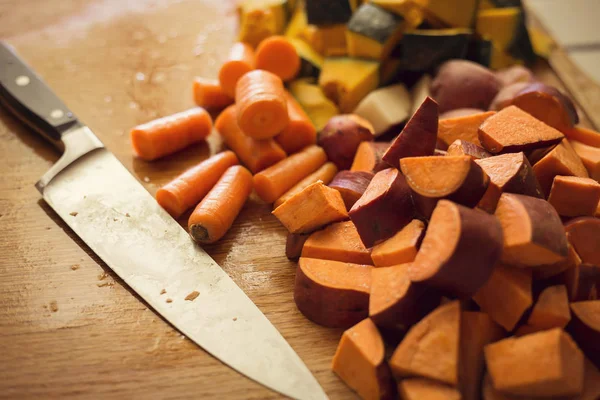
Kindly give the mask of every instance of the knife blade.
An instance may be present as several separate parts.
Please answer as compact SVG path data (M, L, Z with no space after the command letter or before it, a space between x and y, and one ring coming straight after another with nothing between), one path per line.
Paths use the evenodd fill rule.
M292 398L303 399L327 399L325 393L309 370L283 337L248 297L203 249L193 243L186 231L161 208L155 200L93 133L86 125L82 123L35 73L5 43L0 41L0 102L63 152L62 156L36 184L44 199L72 230L129 286L156 311L190 339L219 360L259 383Z

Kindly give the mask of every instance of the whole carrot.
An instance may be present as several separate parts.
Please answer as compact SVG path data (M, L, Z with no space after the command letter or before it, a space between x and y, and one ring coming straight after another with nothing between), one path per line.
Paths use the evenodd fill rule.
M255 70L246 74L239 79L236 88L235 99L239 126L246 135L255 139L266 139L274 137L288 125L289 118L283 82L278 76L267 71Z
M194 79L193 86L193 95L195 103L199 106L209 110L220 110L228 106L233 103L233 98L226 94L221 87L218 80L214 79L209 79L198 77Z
M255 57L253 48L245 43L240 42L233 44L227 59L222 65L219 72L219 81L222 89L227 95L233 98L235 95L237 81L241 77L255 68Z
M192 213L189 219L188 224L189 232L193 240L199 243L213 243L223 237L232 225L252 191L252 175L247 169L241 166L233 166L228 168L224 174L206 196L198 205Z
M295 153L312 144L316 143L317 136L316 129L314 125L306 113L300 105L290 93L286 91L285 93L287 102L289 122L285 129L275 137L276 142L289 154Z
M259 45L256 51L256 68L268 71L273 73L280 77L283 81L287 81L291 80L298 74L301 64L300 58L294 45L283 36L272 36L263 40Z
M177 219L188 209L197 204L212 188L227 169L232 166L238 164L238 158L232 151L226 151L215 155L205 160L199 164L189 169L165 185L157 191L156 196L157 201L172 217Z
M200 107L197 107L192 109L158 119L146 123L133 128L130 133L131 144L136 155L140 158L149 161L174 153L196 142L202 141L209 135L212 129L212 120L207 111Z

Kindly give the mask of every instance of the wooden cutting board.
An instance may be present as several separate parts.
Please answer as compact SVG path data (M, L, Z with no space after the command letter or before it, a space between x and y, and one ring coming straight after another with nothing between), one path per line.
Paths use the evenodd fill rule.
M60 155L52 148L0 108L0 398L229 398L262 399L280 397L228 368L183 337L144 304L66 226L43 201L33 185ZM0 36L11 44L140 181L151 193L178 173L220 149L221 143L215 134L205 143L153 164L132 158L127 132L133 125L191 107L191 80L196 75L213 78L234 37L237 26L232 0L49 0L41 1L5 0L0 3ZM302 358L332 399L355 397L329 369L341 331L322 328L306 320L295 308L292 291L296 266L284 257L285 231L270 213L270 207L253 196L228 234L220 243L206 248L211 255L262 310ZM545 63L536 68L546 82L561 85Z

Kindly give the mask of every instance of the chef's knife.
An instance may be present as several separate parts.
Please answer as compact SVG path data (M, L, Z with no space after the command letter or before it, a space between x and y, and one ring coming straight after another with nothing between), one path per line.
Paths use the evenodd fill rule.
M36 185L45 200L78 236L120 277L155 310L189 338L224 363L260 383L287 396L300 399L323 399L327 397L306 366L276 329L228 275L198 246L193 243L184 229L164 211L144 188L104 146L91 130L74 115L45 84L4 42L0 42L0 103L63 151L63 155Z

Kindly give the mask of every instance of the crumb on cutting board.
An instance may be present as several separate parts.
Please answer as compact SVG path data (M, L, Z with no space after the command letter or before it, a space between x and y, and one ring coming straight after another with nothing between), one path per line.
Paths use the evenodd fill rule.
M237 319L239 318L235 317L234 316L233 321L237 321Z
M104 282L97 283L97 286L100 287L108 287L106 286L111 287L115 285L113 284L115 283L106 281Z
M103 280L107 278L108 276L109 275L105 272L102 272L102 273L98 275L98 280Z
M49 307L50 305L50 310L53 312L57 312L59 308L58 307L57 301L51 301Z
M198 291L194 291L190 293L185 297L186 302L187 301L193 301L198 297L200 293Z
M130 214L129 213L125 213L125 217L129 218L130 216Z
M69 268L74 271L79 269L80 267L80 265L78 264L74 264Z
M166 290L164 288L160 291L160 295L166 294Z
M168 303L172 303L172 299L171 298L167 298L166 301Z
M74 211L69 213L71 214L70 215L75 217L76 216L78 215L78 212Z

